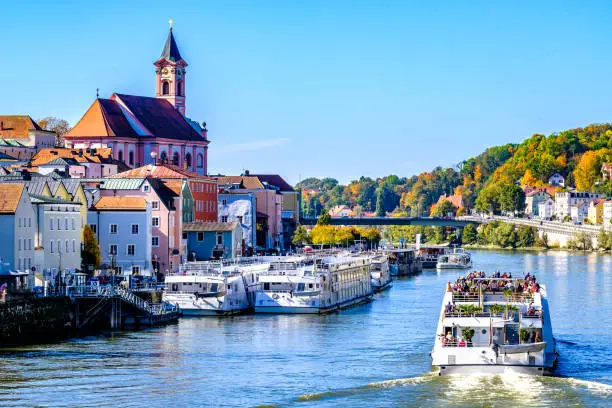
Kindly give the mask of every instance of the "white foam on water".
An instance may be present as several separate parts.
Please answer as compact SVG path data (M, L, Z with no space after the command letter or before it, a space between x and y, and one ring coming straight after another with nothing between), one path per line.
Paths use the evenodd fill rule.
M412 385L422 383L433 379L438 377L437 373L429 373L415 377L388 380L377 382L367 384L364 388L390 388L398 386Z
M592 391L606 395L612 395L612 385L585 380L582 380L574 378L568 378L566 379L571 386L577 387L586 388L590 391Z
M467 375L451 375L444 377L449 381L446 390L447 398L451 399L472 400L476 400L489 399L493 392L499 397L503 397L518 403L527 403L540 400L542 389L542 384L539 377L521 374L515 372L511 370L506 370L503 374L491 375L481 375L477 374Z

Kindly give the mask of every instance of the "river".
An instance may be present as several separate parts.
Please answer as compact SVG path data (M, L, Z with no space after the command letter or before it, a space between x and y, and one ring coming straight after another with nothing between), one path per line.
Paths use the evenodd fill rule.
M558 343L560 359L557 376L541 378L511 375L484 377L437 377L431 373L430 357L445 284L463 273L455 271L426 271L413 278L397 280L389 291L377 296L372 303L327 316L242 316L231 318L186 318L174 325L136 332L122 332L76 339L53 344L0 351L0 406L53 406L140 407L211 406L243 407L264 406L312 407L533 406L607 406L612 398L612 256L559 252L473 251L474 269L492 272L498 269L516 274L525 271L535 273L539 281L547 285L554 333Z

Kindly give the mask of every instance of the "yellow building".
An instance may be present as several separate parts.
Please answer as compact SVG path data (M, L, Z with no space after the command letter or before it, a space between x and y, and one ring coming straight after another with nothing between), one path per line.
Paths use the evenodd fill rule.
M603 223L603 216L605 199L593 200L589 205L588 214L588 218L591 224L597 225Z

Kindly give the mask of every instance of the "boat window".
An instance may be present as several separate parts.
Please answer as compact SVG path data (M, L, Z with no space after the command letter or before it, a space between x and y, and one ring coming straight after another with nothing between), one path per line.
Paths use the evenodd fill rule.
M172 291L178 291L178 284L172 284Z
M234 286L234 291L238 291L238 286L236 283Z
M270 284L267 282L265 282L264 285L264 290L270 290Z
M299 282L301 283L298 283L297 291L301 291L300 292L305 290L305 284L303 282Z
M313 284L311 282L309 285L310 290L311 289L313 288Z
M231 290L231 284L228 284L227 287L228 290Z
M217 283L213 283L211 284L211 288L210 292L217 292L218 285Z

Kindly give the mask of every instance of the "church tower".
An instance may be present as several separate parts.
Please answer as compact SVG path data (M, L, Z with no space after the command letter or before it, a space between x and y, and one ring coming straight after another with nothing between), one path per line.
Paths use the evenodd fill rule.
M170 21L170 28L167 40L160 57L154 64L156 68L156 97L168 100L181 114L185 115L185 76L187 63L181 56L172 31L172 21Z

